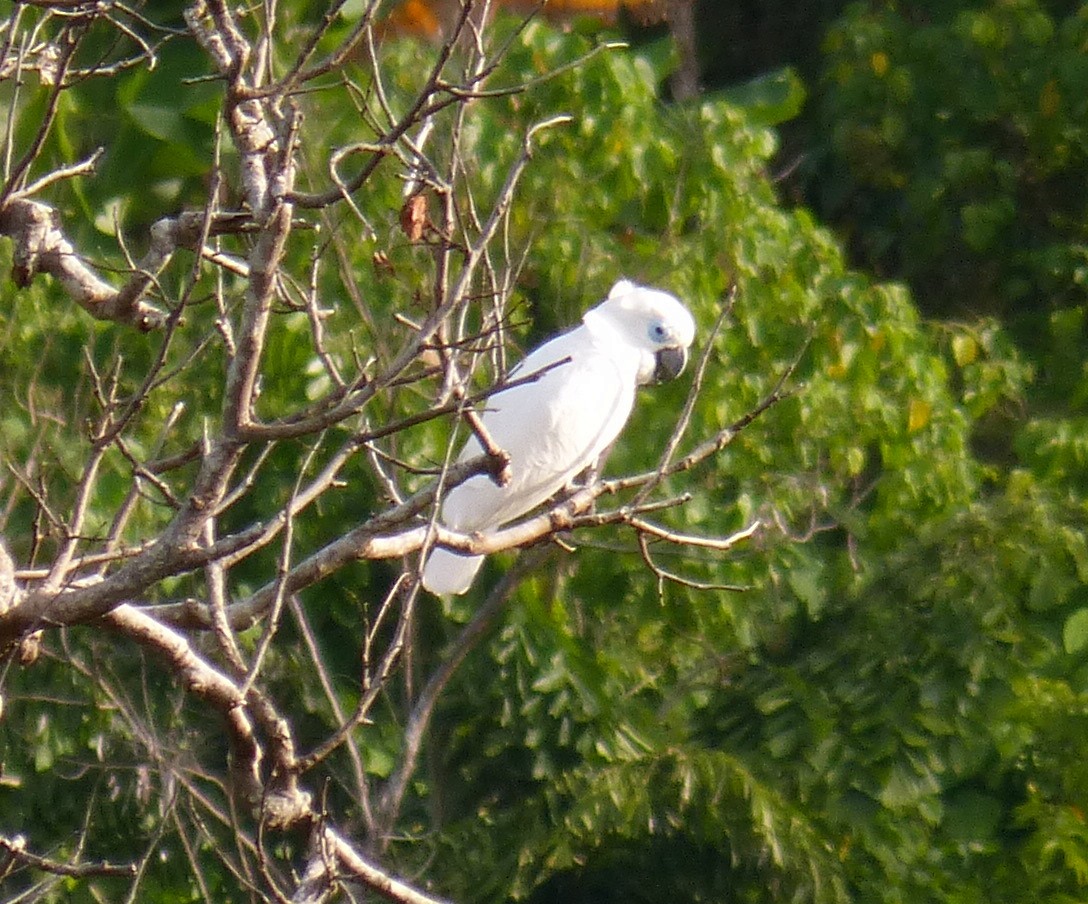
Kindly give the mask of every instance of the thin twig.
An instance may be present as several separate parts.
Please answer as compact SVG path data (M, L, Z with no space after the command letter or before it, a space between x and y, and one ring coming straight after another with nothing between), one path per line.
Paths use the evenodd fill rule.
M714 343L726 320L731 316L737 293L737 285L735 280L728 289L719 314L707 338L684 406L659 460L657 472L663 478L670 463L690 423L696 402L700 397L709 361L714 349ZM655 489L659 481L649 481L634 498L636 503L641 502Z
M79 863L64 863L32 853L26 849L26 838L20 835L11 838L0 835L0 848L17 860L29 866L55 875L76 878L85 878L97 876L114 876L131 877L136 875L136 864L117 864L106 861Z
M702 582L675 574L660 567L654 560L649 548L649 538L644 534L639 534L638 541L643 560L654 575L658 578L659 586L666 581L700 591L717 591L744 592L752 589L742 585Z
M51 185L63 180L80 176L93 174L98 162L105 150L100 147L94 151L92 155L84 160L72 165L59 168L44 176L22 189L11 194L11 198L25 198L33 196Z
M395 824L409 782L416 769L423 742L439 698L457 670L471 652L494 626L513 594L526 576L536 570L553 551L546 546L539 546L523 554L489 594L486 600L446 650L441 663L434 671L414 704L403 733L400 762L386 784L381 797L380 808L386 825Z

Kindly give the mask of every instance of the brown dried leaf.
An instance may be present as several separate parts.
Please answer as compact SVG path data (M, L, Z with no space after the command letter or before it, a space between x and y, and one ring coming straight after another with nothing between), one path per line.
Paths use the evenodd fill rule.
M417 242L421 240L428 224L428 207L426 195L418 192L407 199L400 213L400 223L403 231L411 242Z

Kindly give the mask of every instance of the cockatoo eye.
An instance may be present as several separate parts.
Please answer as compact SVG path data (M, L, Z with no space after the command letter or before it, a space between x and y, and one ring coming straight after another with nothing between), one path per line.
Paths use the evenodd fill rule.
M648 333L651 340L656 343L664 342L668 336L668 331L662 323L655 323L650 325Z

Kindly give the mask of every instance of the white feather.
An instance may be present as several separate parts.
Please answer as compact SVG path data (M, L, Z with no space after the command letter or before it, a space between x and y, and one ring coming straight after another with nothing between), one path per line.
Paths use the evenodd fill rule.
M694 323L689 312L673 296L622 280L614 286L607 300L586 314L582 325L539 346L510 375L510 380L525 380L488 398L481 420L491 439L510 455L510 481L500 488L489 476L477 475L449 491L442 508L441 521L449 529L466 533L482 532L507 524L549 499L594 462L617 437L632 410L637 387L653 378L657 352L663 348L686 349L694 338ZM466 592L484 559L435 548L424 566L423 585L437 594ZM479 455L483 449L473 435L459 457L463 461ZM666 332L663 337L651 336L650 328L663 322Z

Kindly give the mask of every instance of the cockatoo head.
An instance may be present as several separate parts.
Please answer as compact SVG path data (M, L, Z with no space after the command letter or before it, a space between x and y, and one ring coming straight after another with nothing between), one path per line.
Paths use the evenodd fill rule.
M683 371L687 361L687 351L694 339L695 322L687 308L675 297L665 292L641 286L627 280L621 280L614 285L605 301L585 314L582 320L591 331L617 334L615 338L624 342L640 355L637 378L640 385L674 379Z

